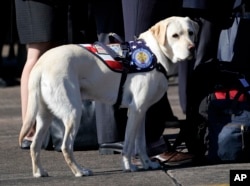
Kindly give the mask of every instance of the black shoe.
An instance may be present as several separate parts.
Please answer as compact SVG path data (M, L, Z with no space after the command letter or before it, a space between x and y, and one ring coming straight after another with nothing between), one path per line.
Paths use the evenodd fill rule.
M122 152L123 148L123 142L118 142L114 143L104 143L99 146L99 153L102 155L116 154L120 154Z
M32 141L24 139L21 144L21 149L28 150L30 149L30 144L31 146Z

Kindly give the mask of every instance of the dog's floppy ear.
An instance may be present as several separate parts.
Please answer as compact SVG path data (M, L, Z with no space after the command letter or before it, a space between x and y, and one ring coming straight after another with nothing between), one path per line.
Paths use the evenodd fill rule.
M158 40L159 44L164 45L166 44L166 31L168 23L168 21L167 20L163 20L159 22L150 28L150 30L156 39Z

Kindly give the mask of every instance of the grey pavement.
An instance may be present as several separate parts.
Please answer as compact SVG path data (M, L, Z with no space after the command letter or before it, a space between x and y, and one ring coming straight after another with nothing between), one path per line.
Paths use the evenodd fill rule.
M232 169L250 169L250 164L228 164L218 165L202 166L168 167L166 171L160 170L141 171L130 173L122 172L121 159L121 154L109 155L100 155L98 150L80 151L75 152L76 159L83 165L88 168L92 169L95 175L87 177L76 178L67 166L63 158L62 153L53 151L47 151L43 150L41 154L41 158L45 168L48 172L50 176L45 178L32 178L31 161L29 151L25 150L21 150L18 146L18 135L21 125L20 96L19 94L20 90L19 86L10 87L0 88L0 186L16 185L34 186L49 185L60 186L65 185L69 186L77 185L96 186L100 185L115 186L135 186L140 185L149 186L153 185L156 186L160 185L171 186L179 185L186 186L224 186L229 185L229 171ZM178 98L178 86L172 85L169 89L169 98L174 112L180 119L184 119L185 115L180 110ZM166 128L166 135L178 132L178 128Z

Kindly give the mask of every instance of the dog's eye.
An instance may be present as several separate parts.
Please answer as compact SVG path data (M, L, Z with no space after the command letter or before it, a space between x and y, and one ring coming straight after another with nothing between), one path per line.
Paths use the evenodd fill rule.
M172 37L174 38L178 38L180 36L177 34L173 34Z
M189 36L193 36L194 34L194 32L192 31L190 31L188 32Z

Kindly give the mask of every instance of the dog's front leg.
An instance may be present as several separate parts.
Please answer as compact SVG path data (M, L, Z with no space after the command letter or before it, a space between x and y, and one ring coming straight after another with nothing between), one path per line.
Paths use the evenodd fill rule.
M147 154L146 138L145 133L145 116L143 122L144 123L139 123L140 127L139 125L138 132L136 138L136 148L144 169L146 169L146 170L150 168L153 169L158 169L160 166L161 165L157 162L155 162L151 161Z
M146 148L145 129L145 118L146 110L145 112L140 109L131 111L129 111L128 117L127 128L126 127L125 142L123 152L123 158L124 170L127 171L137 171L138 167L137 166L132 164L131 159L132 155L135 155L137 152L139 156L143 165L144 170L145 169L150 169L148 168L156 169L160 167L159 163L151 161L147 154Z
M138 168L137 166L132 164L131 159L132 155L135 155L135 144L136 136L138 131L138 127L139 127L138 123L142 122L143 118L142 114L136 110L131 111L133 110L129 110L128 115L128 119L126 128L124 146L123 151L122 156L123 154L123 165L124 171L131 171L133 172L138 170Z

